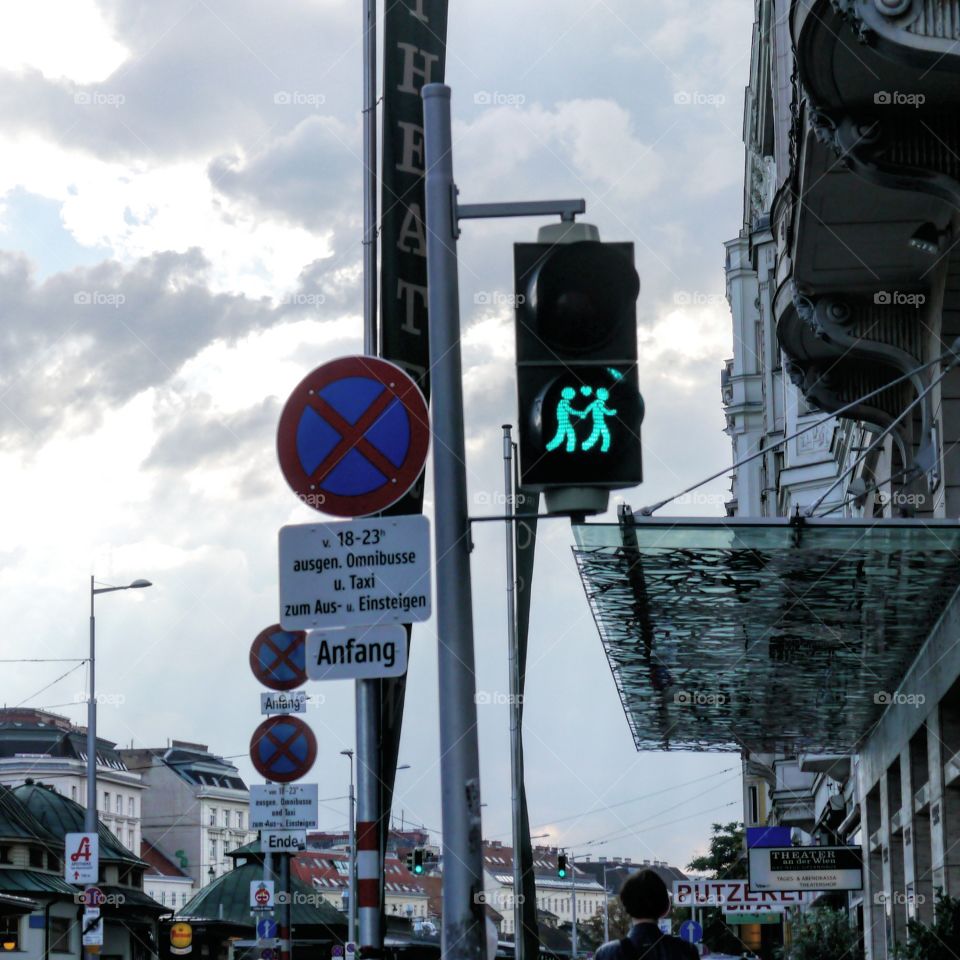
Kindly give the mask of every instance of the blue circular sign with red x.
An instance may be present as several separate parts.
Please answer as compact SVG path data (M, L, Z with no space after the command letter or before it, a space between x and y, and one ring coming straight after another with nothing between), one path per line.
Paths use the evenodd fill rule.
M294 716L273 716L268 718L257 727L251 739L250 752L252 764L265 779L281 783L287 783L300 779L311 769L317 754L317 744L315 736L307 723Z
M251 669L257 679L265 686L278 691L286 691L294 689L305 683L307 679L305 664L305 641L306 635L304 631L287 631L282 629L279 624L274 624L260 632L254 640L250 650L249 659Z
M364 516L382 511L402 497L416 481L423 470L429 443L429 420L425 398L412 378L396 365L375 357L355 356L334 360L314 370L294 389L280 416L277 441L278 458L284 477L303 502L324 513L342 517Z

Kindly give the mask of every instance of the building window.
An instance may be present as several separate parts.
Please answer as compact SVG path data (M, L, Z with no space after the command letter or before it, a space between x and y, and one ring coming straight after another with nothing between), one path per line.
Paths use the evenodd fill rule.
M71 785L71 799L77 802L78 798L78 789L76 785Z
M21 949L20 936L20 917L0 917L0 948L4 951L18 951Z
M116 813L122 814L123 810L123 806L122 797L119 793L116 796Z
M133 797L130 797L128 801L128 814L131 818L135 816L135 801Z
M166 903L166 891L164 890L160 892L160 903L163 905L167 904Z
M128 836L128 848L132 851L136 852L134 848L135 842L135 831L133 828L129 828L127 836Z
M209 813L209 826L216 826L216 808L211 807Z
M61 917L49 916L49 935L50 949L52 953L62 953L71 954L75 952L71 949L72 931L75 924L71 919Z
M243 830L244 828L244 816L243 812L237 812L237 825L238 829Z
M750 820L752 824L759 824L759 791L757 785L751 785L748 790L749 796L749 800Z
M106 790L103 795L104 799L103 806L104 811L109 812L110 808L110 793Z
M215 865L217 860L217 844L215 840L210 841L209 856L211 865Z
M41 849L30 848L29 853L29 864L31 868L44 869L44 855Z

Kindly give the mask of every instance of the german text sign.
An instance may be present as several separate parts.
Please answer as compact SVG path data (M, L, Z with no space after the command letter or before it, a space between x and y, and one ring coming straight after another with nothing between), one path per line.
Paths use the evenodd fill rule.
M370 679L404 675L407 667L407 644L406 631L402 625L383 625L356 628L322 630L308 633L306 652L307 674L309 680Z
M279 533L279 567L280 623L285 630L303 630L353 625L404 624L428 620L431 611L429 522L425 517L413 515L325 524L321 523L284 526Z
M750 888L756 891L824 891L861 890L863 885L863 869L861 848L852 846L815 846L811 847L755 848L749 850L749 864Z
M804 900L804 894L796 892L767 891L759 892L751 888L746 880L688 880L673 882L673 903L675 907L721 907L725 913L784 912L788 907L801 904Z
M94 884L98 882L99 876L99 842L97 833L65 833L64 877L67 882L78 885Z
M318 784L267 784L250 786L250 825L252 829L293 830L316 828L318 820Z

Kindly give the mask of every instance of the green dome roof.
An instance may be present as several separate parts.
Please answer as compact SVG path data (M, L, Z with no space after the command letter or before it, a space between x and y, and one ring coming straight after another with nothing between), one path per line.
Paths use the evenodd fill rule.
M13 789L13 793L40 824L62 844L67 832L85 832L85 808L74 801L58 793L50 786L37 783L26 783ZM124 847L102 823L98 821L98 833L100 844L100 860L108 862L123 862L145 866L145 862Z
M17 839L36 840L54 847L62 847L62 834L59 838L39 820L10 787L0 785L0 839Z
M263 867L260 863L247 862L224 874L205 887L184 906L180 910L177 916L186 919L220 920L253 927L250 903L250 883L263 879ZM345 914L323 900L320 895L291 875L291 888L295 898L290 912L292 925L316 925L347 928L347 919Z

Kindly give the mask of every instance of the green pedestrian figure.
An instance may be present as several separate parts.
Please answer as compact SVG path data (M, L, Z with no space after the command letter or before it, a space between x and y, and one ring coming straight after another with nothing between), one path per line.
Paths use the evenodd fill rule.
M558 426L555 436L546 446L546 450L551 452L565 442L565 451L570 454L576 450L577 437L570 418L571 414L583 419L587 412L574 409L570 401L575 397L576 391L571 387L564 387L561 392L561 399L558 404L556 414Z
M591 434L581 447L582 451L590 451L600 439L600 453L608 452L611 442L611 437L606 421L606 416L615 416L617 411L607 407L605 402L609 397L609 391L601 387L596 390L596 398L587 408L584 412L584 416L591 415L593 424Z

